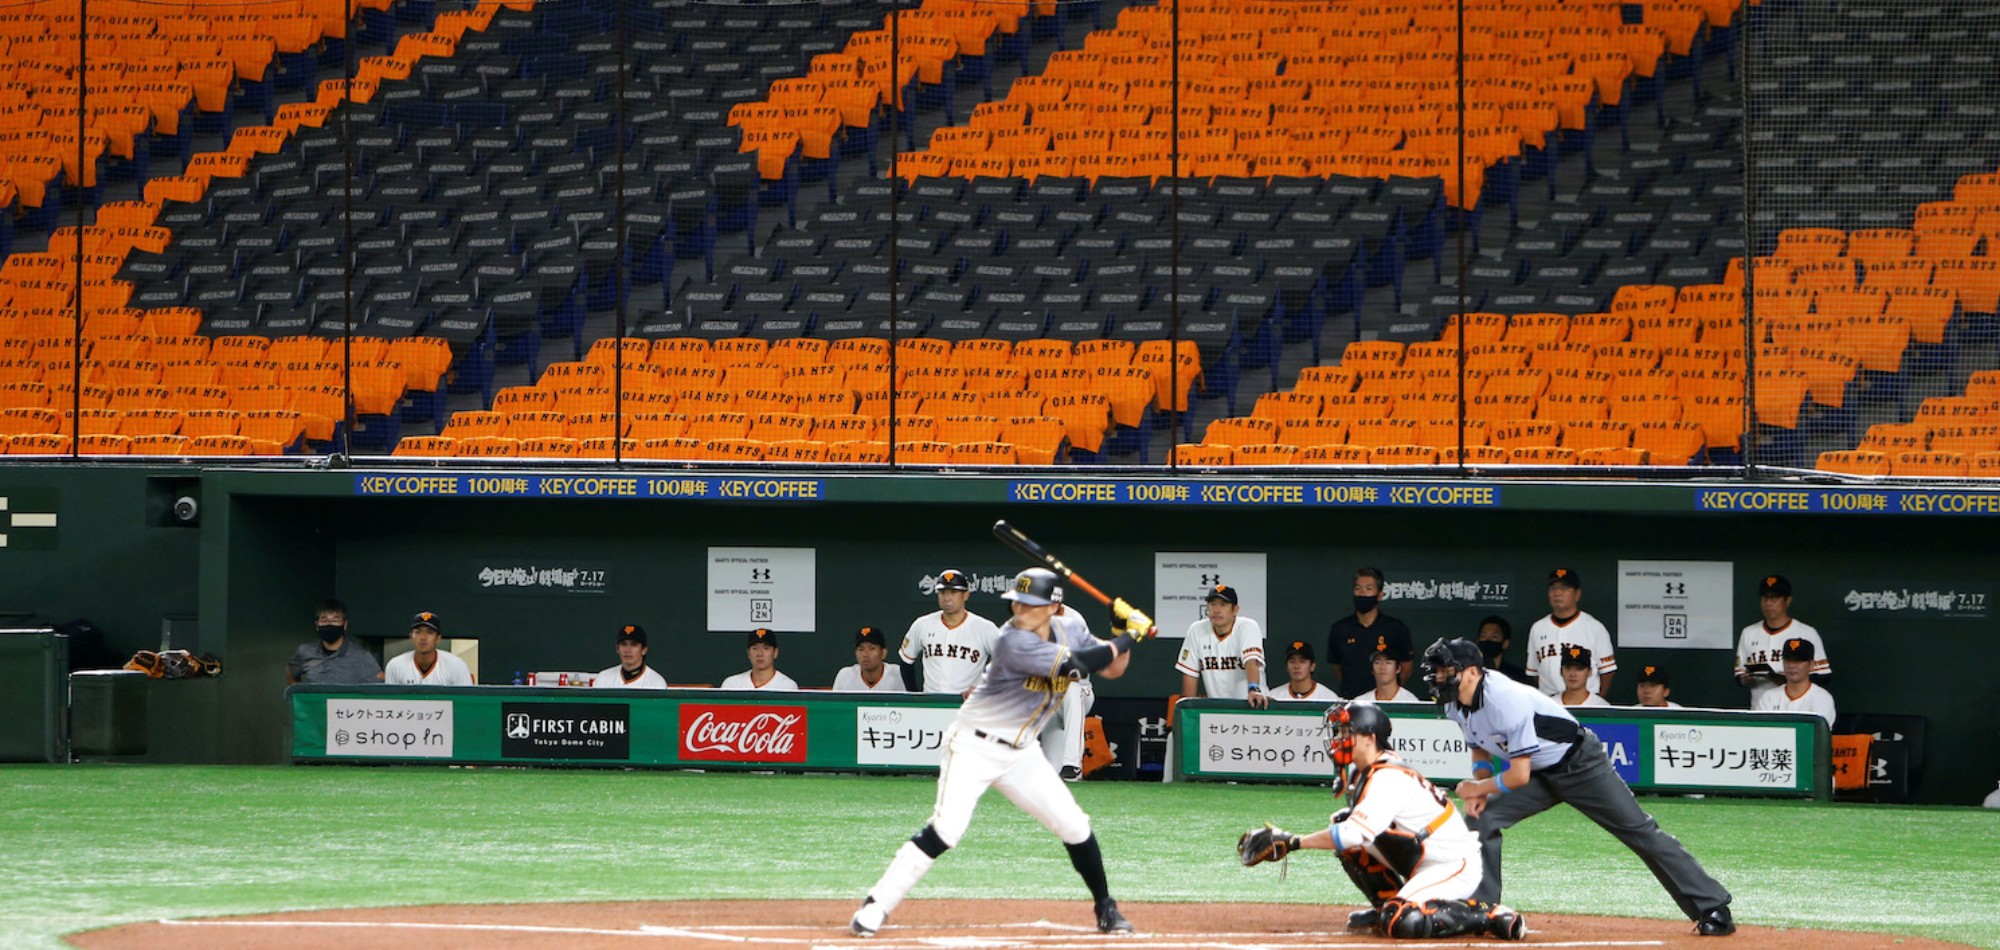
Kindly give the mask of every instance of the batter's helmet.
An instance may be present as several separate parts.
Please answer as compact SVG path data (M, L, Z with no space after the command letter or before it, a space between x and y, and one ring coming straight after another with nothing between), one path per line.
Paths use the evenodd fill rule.
M1053 572L1044 568L1030 568L1021 572L1015 577L1010 590L1001 595L1003 599L1017 602L1029 606L1043 606L1061 603L1063 598L1058 576Z

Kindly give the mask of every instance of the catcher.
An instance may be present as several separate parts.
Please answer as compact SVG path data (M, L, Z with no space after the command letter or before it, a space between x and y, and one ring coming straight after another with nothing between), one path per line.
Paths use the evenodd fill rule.
M1299 848L1333 850L1372 907L1350 914L1347 927L1391 937L1416 939L1488 934L1508 941L1524 938L1525 920L1506 906L1469 900L1482 875L1478 841L1445 795L1390 750L1391 720L1378 706L1366 703L1335 702L1325 714L1329 755L1334 764L1334 794L1346 793L1347 807L1334 814L1329 828L1301 837L1268 824L1243 835L1236 846L1245 867L1283 858Z

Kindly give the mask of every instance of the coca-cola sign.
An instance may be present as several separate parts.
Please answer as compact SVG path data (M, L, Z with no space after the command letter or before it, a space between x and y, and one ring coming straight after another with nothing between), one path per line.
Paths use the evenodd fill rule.
M769 763L804 763L807 755L807 709L802 706L717 705L686 703L679 706L680 757L685 760Z

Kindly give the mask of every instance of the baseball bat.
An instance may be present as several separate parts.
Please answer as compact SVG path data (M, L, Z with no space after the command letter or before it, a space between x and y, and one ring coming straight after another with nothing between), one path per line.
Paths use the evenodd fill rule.
M1114 599L1104 593L1024 533L1004 520L995 521L992 529L994 536L1004 544L1057 574L1077 589L1105 604L1110 605Z

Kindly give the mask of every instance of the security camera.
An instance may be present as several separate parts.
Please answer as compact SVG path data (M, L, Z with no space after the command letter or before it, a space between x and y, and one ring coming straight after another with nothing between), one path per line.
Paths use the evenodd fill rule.
M192 524L197 520L199 513L199 502L192 496L183 495L175 499L172 508L172 512L176 520L184 524Z

